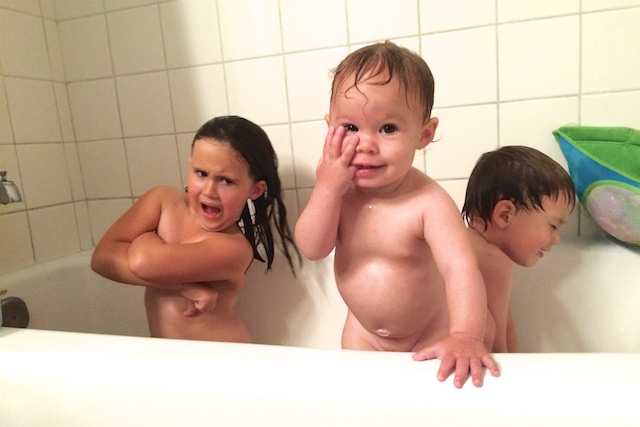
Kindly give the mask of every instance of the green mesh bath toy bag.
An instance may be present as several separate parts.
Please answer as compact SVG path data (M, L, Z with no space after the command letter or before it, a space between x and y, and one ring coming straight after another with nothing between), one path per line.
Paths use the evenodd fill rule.
M574 183L580 201L595 222L607 233L622 242L640 247L640 130L623 127L602 127L568 126L552 131L568 163L570 175Z

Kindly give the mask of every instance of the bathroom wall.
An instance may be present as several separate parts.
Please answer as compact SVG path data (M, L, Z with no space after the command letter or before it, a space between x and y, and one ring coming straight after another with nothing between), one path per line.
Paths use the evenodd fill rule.
M147 189L158 184L183 186L190 142L197 127L213 115L240 114L263 126L272 139L280 158L286 201L292 223L305 204L314 183L314 170L322 148L330 84L329 72L347 53L369 42L391 39L420 53L430 65L436 80L435 115L441 119L436 141L416 156L415 165L437 179L461 206L468 175L480 153L505 145L522 144L540 149L567 166L550 131L566 124L640 127L640 0L182 0L0 0L0 166L22 191L23 202L0 206L0 273L92 248L109 225ZM587 215L577 211L564 232L567 236L600 234Z

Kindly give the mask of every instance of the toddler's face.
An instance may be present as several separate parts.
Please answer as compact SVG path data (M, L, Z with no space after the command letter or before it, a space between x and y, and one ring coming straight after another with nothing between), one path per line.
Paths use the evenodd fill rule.
M556 200L545 196L542 201L543 210L539 209L531 211L523 210L518 211L513 218L508 230L508 254L514 262L522 266L529 267L535 265L539 259L543 257L545 252L551 251L552 246L560 242L561 230L569 219L573 207L564 195L560 195Z
M328 124L335 127L344 126L347 130L346 137L357 137L356 152L351 163L358 168L353 182L361 189L387 189L392 190L402 181L410 169L417 149L424 148L433 138L438 119L431 119L427 124L423 124L420 106L412 98L408 104L403 89L396 78L385 84L386 76L379 76L363 79L356 88L352 87L354 79L352 75L344 81L337 90L331 104L331 111L327 118Z
M224 231L231 227L235 227L248 199L254 199L258 197L264 192L265 186L264 180L256 182L250 175L248 166L242 157L227 143L209 139L202 139L195 142L189 162L190 166L188 181L188 195L190 210L198 223L207 231Z

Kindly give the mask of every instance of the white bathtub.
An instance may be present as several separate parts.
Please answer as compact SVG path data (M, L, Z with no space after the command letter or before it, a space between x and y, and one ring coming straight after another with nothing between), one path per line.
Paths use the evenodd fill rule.
M267 275L262 264L254 264L238 308L257 344L235 344L148 339L140 288L116 284L100 278L88 270L89 252L1 276L0 289L23 299L32 310L29 329L1 328L0 333L0 426L167 425L323 425L519 425L640 426L640 410L636 402L640 392L640 253L605 240L579 240L563 243L532 269L518 269L513 298L513 310L522 353L494 355L504 372L500 378L487 377L479 390L468 383L462 390L454 389L450 379L440 384L435 378L439 361L414 362L408 353L355 352L338 350L345 309L333 282L330 260L307 264L296 281L285 269L281 258ZM91 333L45 331L44 328Z

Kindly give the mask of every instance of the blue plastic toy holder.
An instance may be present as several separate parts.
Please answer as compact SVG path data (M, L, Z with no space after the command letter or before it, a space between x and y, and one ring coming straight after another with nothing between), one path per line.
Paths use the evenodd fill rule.
M569 171L581 203L596 223L606 232L619 241L636 246L640 246L640 130L622 127L602 127L568 126L552 131L568 163Z

